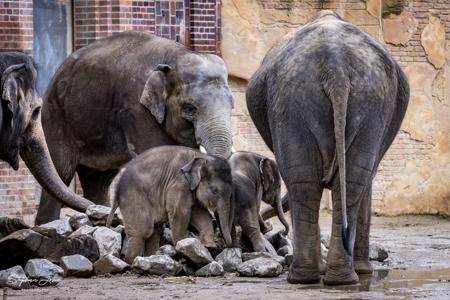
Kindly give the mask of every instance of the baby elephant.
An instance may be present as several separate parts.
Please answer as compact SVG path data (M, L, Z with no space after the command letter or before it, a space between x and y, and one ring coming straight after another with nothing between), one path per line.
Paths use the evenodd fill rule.
M251 241L254 251L266 251L266 246L265 239L262 234L270 230L266 228L266 225L259 213L260 209L261 200L277 209L277 216L285 227L286 235L290 229L283 212L280 195L281 191L281 178L276 163L272 160L258 154L247 152L235 152L229 159L229 163L232 171L233 185L233 190L235 201L235 211L234 224L241 226L243 234L247 236Z
M147 256L155 253L159 246L160 238L164 224L168 222L173 234L173 240L174 244L188 236L188 225L190 224L199 231L200 238L205 246L214 248L214 229L211 215L208 209L214 211L218 214L222 232L227 246L231 246L230 228L233 216L231 171L227 161L220 158L209 156L190 148L178 146L165 146L151 149L141 154L128 163L118 183L113 207L108 219L109 224L118 205L123 216L126 233L129 239L128 249L125 256L125 260L130 263L143 252Z

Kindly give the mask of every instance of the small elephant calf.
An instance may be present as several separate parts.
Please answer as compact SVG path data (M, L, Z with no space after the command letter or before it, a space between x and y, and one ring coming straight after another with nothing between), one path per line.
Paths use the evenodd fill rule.
M279 219L285 227L285 233L287 234L289 230L289 226L283 212L280 195L281 191L281 178L275 161L255 153L247 152L236 152L228 159L232 172L233 186L233 190L235 201L235 211L234 224L241 226L243 234L247 236L251 241L254 251L266 251L266 245L265 240L262 234L270 230L266 226L259 212L260 210L261 200L275 208Z
M160 237L164 224L168 222L173 234L173 240L175 244L180 240L187 237L189 224L193 225L198 231L203 244L208 247L214 247L214 231L212 217L208 209L216 212L219 216L222 233L226 242L227 246L231 246L230 228L233 216L231 171L227 161L220 158L209 156L190 148L178 146L166 146L150 149L133 159L126 167L118 183L113 207L108 220L109 225L115 211L119 205L123 217L126 233L129 239L129 245L124 259L130 263L143 252L147 256L155 253L159 246Z

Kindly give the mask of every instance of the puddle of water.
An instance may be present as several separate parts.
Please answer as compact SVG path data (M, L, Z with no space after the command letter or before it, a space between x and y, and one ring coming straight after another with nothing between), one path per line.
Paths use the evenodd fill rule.
M418 271L404 270L376 270L373 275L359 275L360 281L358 284L345 286L327 286L322 284L312 285L302 285L297 288L300 289L315 289L332 290L355 291L383 291L390 289L416 288L427 284L445 282L450 282L450 268L440 269Z

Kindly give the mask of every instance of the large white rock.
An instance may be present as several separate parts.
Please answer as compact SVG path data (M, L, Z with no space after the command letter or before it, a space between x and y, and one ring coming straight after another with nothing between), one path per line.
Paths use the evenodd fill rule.
M182 268L180 264L167 255L154 255L147 257L141 257L139 256L134 259L132 266L133 270L138 273L145 273L153 275L176 275L181 272Z
M96 227L93 227L89 225L83 225L76 230L70 234L70 237L74 237L80 235L90 235L92 236L96 229Z
M238 271L240 275L244 276L255 277L275 277L280 275L284 268L276 261L270 258L259 257L259 258L252 259L244 262L237 267L237 271Z
M215 259L218 263L222 265L226 273L227 272L234 272L236 271L238 266L242 263L242 249L238 248L225 248Z
M111 253L116 256L119 256L121 249L121 245L122 239L121 235L113 230L106 227L98 227L93 234L94 239L96 240L98 245L100 256L101 257Z
M203 246L199 240L195 238L187 238L179 241L176 245L175 249L185 257L194 263L199 266L203 266L213 261L213 259L210 253L205 246Z

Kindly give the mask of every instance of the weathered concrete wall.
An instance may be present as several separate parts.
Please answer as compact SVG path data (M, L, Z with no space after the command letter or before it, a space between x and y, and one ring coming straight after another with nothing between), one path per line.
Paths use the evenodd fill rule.
M259 152L267 155L271 155L252 123L245 106L245 92L247 81L258 67L266 52L276 43L291 33L297 31L313 15L320 9L332 9L346 20L354 23L386 45L394 57L402 67L409 78L411 89L410 104L400 132L381 164L374 183L373 192L373 212L389 215L407 213L440 213L450 215L450 38L450 0L423 1L401 0L343 0L339 1L303 0L292 1L280 0L222 0L222 47L221 52L230 72L230 83L236 98L236 106L233 118L235 148Z

